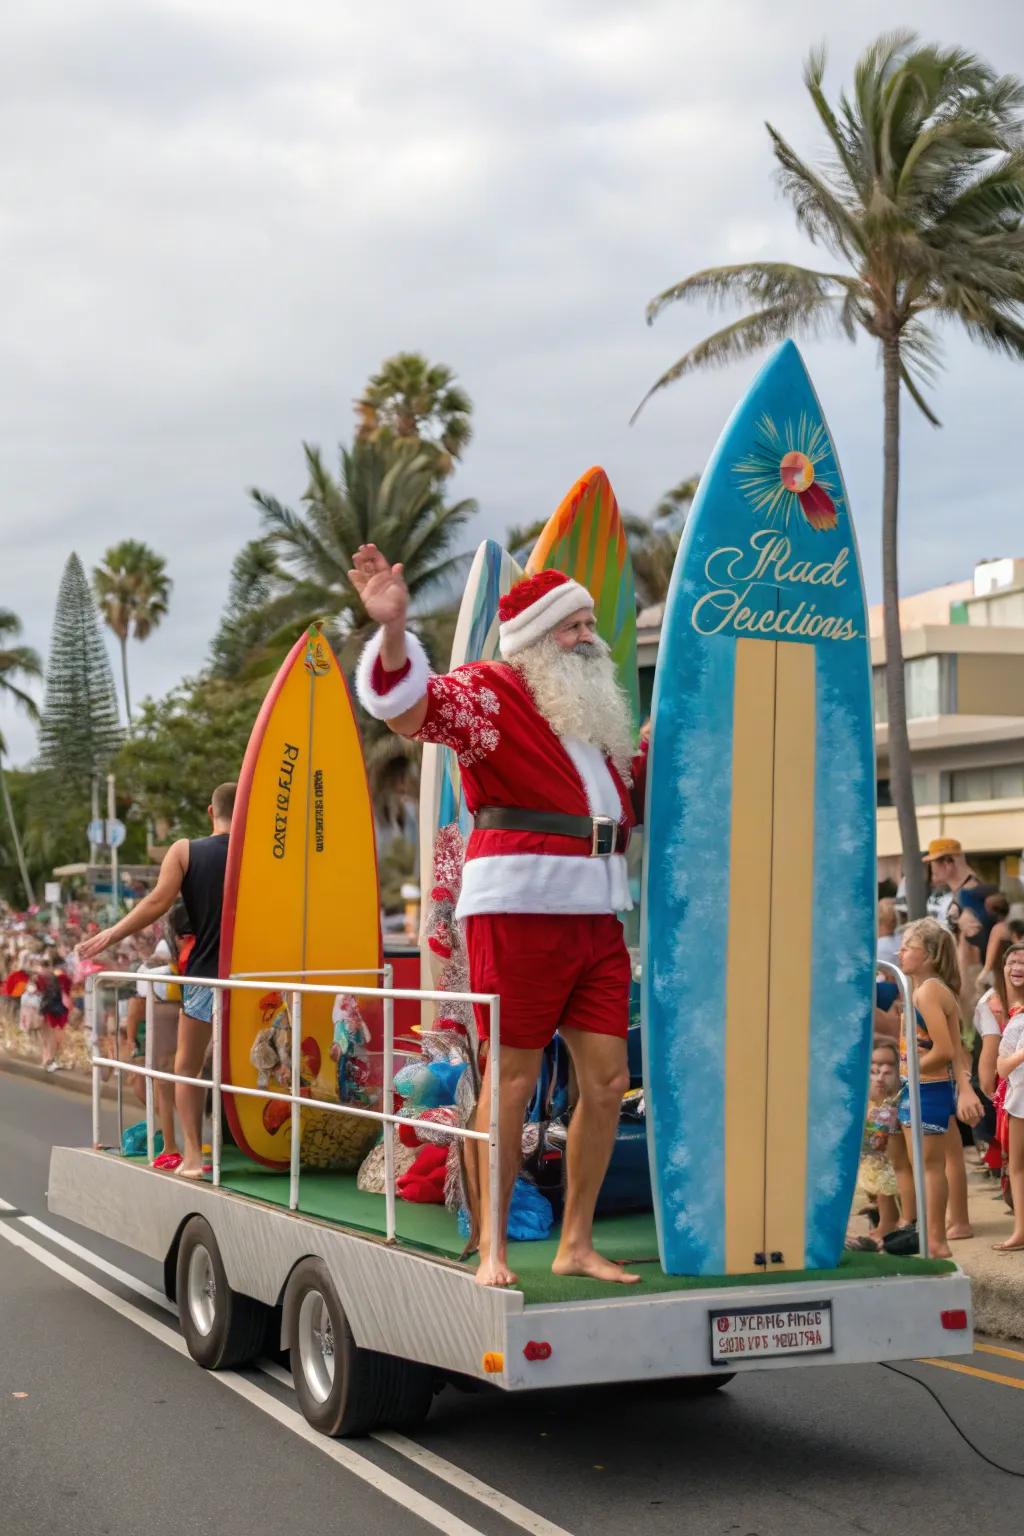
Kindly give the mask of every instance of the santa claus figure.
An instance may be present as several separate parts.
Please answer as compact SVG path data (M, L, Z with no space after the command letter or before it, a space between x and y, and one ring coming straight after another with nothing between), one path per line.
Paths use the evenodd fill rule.
M444 676L433 675L417 638L405 630L409 596L401 571L371 545L360 547L349 575L369 616L381 626L360 659L356 688L363 707L399 734L447 746L457 753L467 807L474 814L456 916L464 922L472 990L500 995L500 1135L504 1233L509 1200L519 1168L523 1116L538 1075L542 1050L557 1028L572 1056L579 1090L567 1147L567 1198L554 1272L629 1283L638 1279L593 1250L594 1205L609 1162L628 1076L626 1049L630 965L617 912L631 907L624 852L642 801L643 756L634 756L630 706L617 681L608 648L596 633L593 600L585 588L559 572L546 571L518 582L499 605L501 661L467 664ZM495 1286L514 1283L504 1250L490 1252L485 1143L478 1143L484 1160L479 1181L483 1203L478 1281ZM488 1082L485 1076L478 1129L487 1129ZM488 1010L479 1008L476 1022L482 1038L488 1036Z

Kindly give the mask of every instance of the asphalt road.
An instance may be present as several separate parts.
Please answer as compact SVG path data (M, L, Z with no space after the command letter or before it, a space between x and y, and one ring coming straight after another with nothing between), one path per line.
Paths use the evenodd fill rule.
M442 1392L415 1443L330 1442L307 1431L282 1371L230 1373L228 1382L203 1372L182 1353L174 1319L157 1302L88 1262L91 1253L142 1285L160 1289L157 1266L46 1213L48 1151L53 1143L86 1144L91 1134L89 1101L60 1087L0 1074L0 1197L12 1210L0 1206L0 1528L6 1536L175 1536L214 1529L218 1536L255 1536L259 1532L323 1536L344 1527L369 1536L421 1536L433 1528L451 1536L634 1536L718 1536L825 1536L850 1531L913 1536L964 1529L1018 1536L1022 1483L987 1466L962 1440L921 1388L881 1367L835 1367L747 1375L709 1399L690 1400L670 1385L549 1392L517 1397ZM1024 1367L1024 1346L1008 1355L981 1351L961 1363L1006 1378L1000 1382L917 1363L906 1367L934 1390L966 1433L994 1459L1024 1469ZM85 1257L59 1245L58 1233L87 1249Z

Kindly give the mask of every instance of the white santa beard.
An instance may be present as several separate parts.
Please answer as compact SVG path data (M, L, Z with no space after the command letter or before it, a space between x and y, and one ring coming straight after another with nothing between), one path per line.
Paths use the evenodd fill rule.
M617 680L608 645L598 637L587 648L587 654L563 650L550 634L517 655L511 664L522 674L537 707L559 737L571 737L601 749L612 761L627 783L630 779L630 763L633 752L633 728L629 702Z

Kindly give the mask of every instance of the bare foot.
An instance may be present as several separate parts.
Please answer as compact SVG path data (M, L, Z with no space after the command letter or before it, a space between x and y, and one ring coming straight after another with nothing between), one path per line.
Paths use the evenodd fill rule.
M952 1251L947 1244L937 1244L929 1244L929 1257L936 1259L948 1259L952 1258Z
M176 1176L182 1178L197 1181L203 1180L204 1175L204 1170L202 1165L191 1165L183 1163L176 1169Z
M503 1257L492 1261L482 1255L474 1277L478 1284L483 1285L501 1287L515 1284L518 1277L508 1266L507 1262Z
M952 1225L947 1227L946 1234L948 1240L953 1241L970 1239L974 1237L973 1228L968 1225Z
M1015 1233L1003 1242L998 1244L993 1245L993 1251L1000 1252L1013 1252L1024 1251L1024 1236L1018 1237Z
M606 1259L591 1249L580 1252L558 1252L552 1266L552 1273L563 1276L580 1276L606 1282L630 1285L639 1283L641 1277L625 1270L622 1265Z

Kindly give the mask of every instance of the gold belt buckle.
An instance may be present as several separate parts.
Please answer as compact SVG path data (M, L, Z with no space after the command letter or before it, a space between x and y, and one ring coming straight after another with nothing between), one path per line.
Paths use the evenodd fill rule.
M610 816L593 816L592 821L592 837L590 857L607 857L614 853L617 824Z

